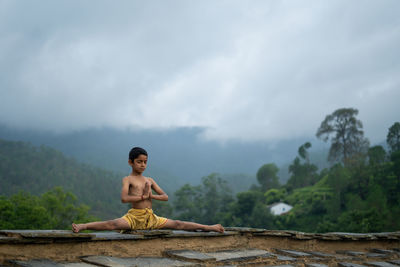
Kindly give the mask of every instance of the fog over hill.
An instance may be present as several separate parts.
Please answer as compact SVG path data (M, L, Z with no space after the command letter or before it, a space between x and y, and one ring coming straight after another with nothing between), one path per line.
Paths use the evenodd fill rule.
M187 183L198 184L201 178L215 172L225 175L234 174L243 174L254 178L246 184L255 183L255 175L259 167L266 163L275 162L285 173L288 164L293 160L297 153L297 148L307 140L296 139L272 144L260 142L245 143L235 142L220 143L202 140L198 136L200 129L192 128L181 128L169 131L138 131L128 130L122 131L109 128L97 129L61 134L13 129L2 126L0 130L0 138L9 140L30 142L35 145L47 145L57 149L69 156L74 157L80 161L98 166L103 168L128 174L130 170L127 162L129 149L134 146L141 146L149 152L149 164L146 174L163 180L169 178L180 185ZM313 140L313 151L319 151L326 146L319 141ZM280 179L286 180L287 176Z

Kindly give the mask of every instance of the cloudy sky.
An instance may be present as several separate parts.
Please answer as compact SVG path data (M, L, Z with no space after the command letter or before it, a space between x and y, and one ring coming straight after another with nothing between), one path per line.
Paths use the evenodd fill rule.
M184 1L14 1L0 0L0 124L14 127L65 132L103 126L120 128L165 130L180 127L203 127L202 137L213 140L270 141L313 136L324 117L341 107L357 108L367 136L373 142L384 140L388 129L395 121L400 121L400 0L308 1Z

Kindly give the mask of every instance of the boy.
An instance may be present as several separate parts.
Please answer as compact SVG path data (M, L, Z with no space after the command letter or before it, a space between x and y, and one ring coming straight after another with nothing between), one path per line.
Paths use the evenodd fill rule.
M148 155L143 148L135 147L130 151L128 163L132 168L132 173L128 176L123 178L122 182L121 201L124 203L131 203L132 207L127 214L120 218L108 221L94 222L83 224L72 224L72 228L73 232L77 233L82 230L143 230L168 228L168 229L191 230L200 230L207 231L224 232L224 228L220 224L212 225L205 225L196 223L173 220L157 216L152 212L152 199L164 201L168 201L168 196L157 184L152 178L145 177L141 174L146 170ZM158 194L152 195L152 189Z

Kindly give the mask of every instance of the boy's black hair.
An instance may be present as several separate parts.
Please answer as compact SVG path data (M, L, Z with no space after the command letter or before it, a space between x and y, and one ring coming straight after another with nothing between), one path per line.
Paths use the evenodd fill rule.
M139 157L139 155L143 155L148 156L147 151L145 149L138 147L134 147L134 149L133 147L129 153L129 158L133 163L134 159L135 159Z

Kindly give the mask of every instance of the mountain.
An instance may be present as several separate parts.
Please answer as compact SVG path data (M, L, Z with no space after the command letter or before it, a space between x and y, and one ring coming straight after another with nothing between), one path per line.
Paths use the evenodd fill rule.
M67 191L71 191L77 197L80 202L91 207L91 214L104 219L110 219L119 217L126 211L128 207L120 202L120 195L122 174L105 170L97 167L77 162L75 159L67 157L60 152L47 146L34 146L28 143L8 141L0 139L0 195L10 196L21 191L37 195L41 194L48 191L59 185Z
M263 164L272 162L276 163L278 167L285 166L295 158L299 146L309 140L303 139L290 140L277 143L259 142L248 143L231 141L222 144L214 141L208 141L200 138L202 129L198 128L182 128L165 131L135 130L119 130L107 128L90 129L83 131L67 133L61 133L39 132L8 128L0 125L0 138L9 140L30 142L35 145L45 145L50 146L77 160L102 168L127 174L131 171L127 163L129 150L134 146L141 146L149 152L149 160L148 169L145 174L154 178L162 184L167 192L171 193L186 183L199 184L202 177L207 176L212 173L229 174L226 176L234 176L239 173L249 177L255 177L256 172ZM325 146L318 141L312 146L317 150ZM247 185L256 180L249 180L249 183L243 183L244 188L237 188L241 191L248 190ZM283 175L288 173L283 169Z

